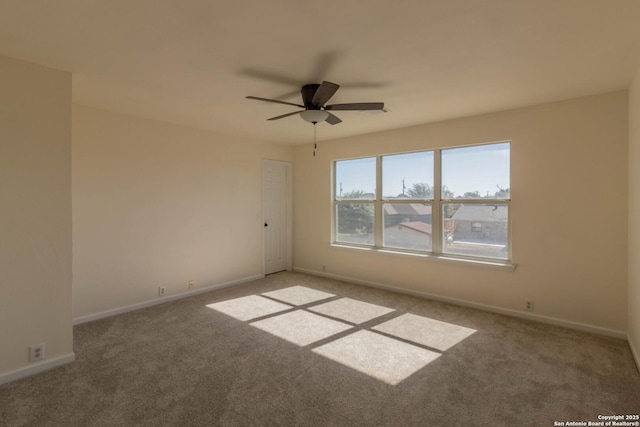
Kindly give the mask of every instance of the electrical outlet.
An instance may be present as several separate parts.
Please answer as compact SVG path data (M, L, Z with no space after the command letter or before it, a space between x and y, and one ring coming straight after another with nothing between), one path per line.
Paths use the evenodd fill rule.
M164 287L159 287L158 290L158 296L164 296L165 294L166 288Z
M532 300L526 300L525 305L525 309L528 311L533 311L534 309L534 301Z
M33 345L29 347L29 361L31 362L35 362L40 361L44 359L44 343L40 343L42 344Z
M194 289L195 288L195 284L194 280L189 280L188 284L188 288L190 289Z

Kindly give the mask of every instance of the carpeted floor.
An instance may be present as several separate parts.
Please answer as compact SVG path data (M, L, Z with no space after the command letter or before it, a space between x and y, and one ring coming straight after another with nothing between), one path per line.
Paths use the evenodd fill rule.
M317 277L284 272L257 281L77 326L74 330L75 363L0 387L0 425L7 426L358 426L553 426L555 421L598 421L598 415L638 414L640 410L640 378L626 341L614 339Z

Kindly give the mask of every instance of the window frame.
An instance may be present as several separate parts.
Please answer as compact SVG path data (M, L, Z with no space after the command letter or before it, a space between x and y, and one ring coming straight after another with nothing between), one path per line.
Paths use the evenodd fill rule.
M503 268L513 272L516 266L513 262L512 243L512 215L511 152L512 142L508 140L494 142L439 148L350 158L338 159L332 161L331 197L332 201L331 230L331 245L336 247L362 249L370 250L393 254L418 256L451 261L460 261ZM509 198L442 198L442 152L450 149L465 148L494 145L509 143ZM478 204L498 204L507 206L507 259L465 255L444 252L444 235L443 206L450 203L465 205ZM385 198L383 194L383 158L391 155L433 152L433 198L415 199L409 198L405 199ZM431 251L399 248L392 246L384 246L384 207L386 203L393 204L409 204L414 203L429 204L431 208ZM374 199L338 199L336 192L337 182L337 163L341 161L353 160L376 157L376 186ZM374 216L373 245L342 242L338 240L337 222L338 218L338 205L343 203L364 203L373 205Z
M379 162L378 156L366 156L362 157L358 157L335 160L332 163L332 222L331 230L332 236L331 243L337 245L370 248L375 248L376 242L376 230L377 226L376 222L378 215L376 211L376 202L378 191L378 174L379 170L378 166ZM376 176L376 181L375 198L338 198L337 189L338 180L337 179L337 162L342 161L368 159L371 158L375 158L376 160L375 170ZM342 204L370 204L374 206L374 215L373 236L374 244L372 245L363 244L348 242L342 242L338 241L338 206Z
M384 165L383 158L401 155L421 153L433 153L434 168L436 160L436 154L435 150L421 150L402 153L393 153L378 156L378 167L377 171L378 187L381 190L376 192L377 197L380 201L379 211L381 224L379 229L374 229L380 234L377 246L384 250L391 251L415 253L424 253L428 254L433 252L433 213L435 202L435 168L433 173L434 175L431 180L433 184L433 193L431 198L404 198L400 199L384 196ZM384 241L384 234L385 230L384 221L384 204L412 204L414 203L430 205L432 213L432 224L431 247L430 251L416 249L400 248L393 246L385 246Z

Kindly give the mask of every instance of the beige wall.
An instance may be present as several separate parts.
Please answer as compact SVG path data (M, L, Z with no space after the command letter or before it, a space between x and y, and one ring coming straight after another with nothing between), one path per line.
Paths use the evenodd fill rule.
M194 280L197 289L261 275L263 271L261 208L261 158L292 160L292 148L247 141L174 125L73 105L73 138L73 317L78 318L158 299L158 286L166 287L167 296L188 292L188 280Z
M44 363L30 364L28 360L28 346L41 343L45 344L45 365L52 361L73 357L71 309L71 74L0 56L0 383L5 379L10 380L17 371L32 369Z
M629 244L628 248L629 270L628 305L628 338L638 365L640 369L640 68L635 76L629 91L629 196Z
M294 199L294 267L306 271L321 271L324 264L329 274L497 308L503 311L524 312L525 299L535 299L535 315L570 322L622 336L627 329L627 91L595 96L344 139L319 143L317 157L313 157L310 145L295 148ZM513 261L519 266L515 272L511 272L415 257L330 247L331 197L331 163L337 159L497 141L512 140L512 175Z

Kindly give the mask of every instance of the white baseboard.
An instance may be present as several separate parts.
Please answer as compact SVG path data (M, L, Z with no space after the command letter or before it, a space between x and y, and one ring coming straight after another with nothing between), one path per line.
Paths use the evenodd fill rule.
M43 372L65 364L73 362L75 359L75 355L72 351L72 353L47 360L8 372L0 374L0 385L41 373Z
M294 271L307 274L330 278L343 281L377 288L414 296L471 308L540 322L564 327L576 330L627 340L627 334L624 332L581 323L577 322L529 313L488 305L482 304L460 299L441 296L439 295L404 289L381 283L328 273L304 268L294 267Z
M640 355L634 346L633 342L627 335L627 341L631 350L631 352L634 358L636 365L637 368L640 374Z
M231 281L181 293L158 298L126 306L89 315L77 317L73 319L73 326L105 318L129 312L134 311L169 302L220 289L264 278L264 275L255 275Z

